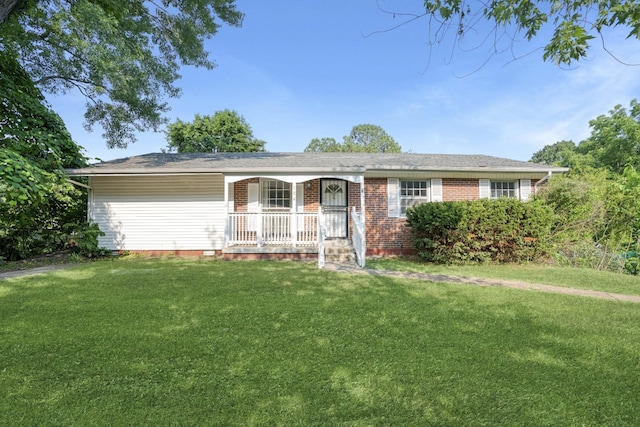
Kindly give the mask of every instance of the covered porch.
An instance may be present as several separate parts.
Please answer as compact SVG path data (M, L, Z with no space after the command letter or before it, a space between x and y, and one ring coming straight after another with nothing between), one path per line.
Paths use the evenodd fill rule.
M365 241L364 230L364 174L329 174L269 175L257 174L227 174L224 178L224 201L226 212L224 253L245 254L283 254L317 256L321 267L324 263L324 242L329 238L351 239L363 266Z

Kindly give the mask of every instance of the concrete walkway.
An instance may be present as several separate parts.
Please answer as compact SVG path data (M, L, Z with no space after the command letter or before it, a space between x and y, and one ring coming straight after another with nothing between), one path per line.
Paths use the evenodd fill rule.
M454 283L487 287L491 286L525 290L531 290L554 293L598 298L628 302L640 303L640 296L611 293L591 290L563 287L519 281L492 279L434 274L383 270L376 270L361 268L355 265L351 265L332 263L326 263L325 269L332 271L354 274L365 274L376 276L390 277L430 281L437 282Z
M16 270L4 272L0 272L0 280L11 278L27 276L50 272L69 268L74 267L81 264L54 264L50 265L22 270Z

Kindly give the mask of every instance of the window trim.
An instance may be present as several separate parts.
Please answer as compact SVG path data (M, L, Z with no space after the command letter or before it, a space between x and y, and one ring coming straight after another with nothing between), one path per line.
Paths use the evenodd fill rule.
M398 189L399 193L398 197L399 201L399 213L400 217L406 217L406 208L422 203L427 203L431 201L431 179L399 179L399 184ZM415 194L411 196L404 194L405 190L409 190L414 192L424 190L426 194L423 196L416 196ZM425 184L425 188L417 187L406 188L402 185L408 183L417 184L415 183ZM409 201L418 202L406 206L405 201Z
M426 178L420 179L402 178L387 178L387 218L406 218L406 213L400 213L401 205L401 181L426 181L428 186L427 192L428 196L424 199L424 203L443 202L443 182L442 178Z
M287 212L291 211L292 199L292 186L290 182L276 179L260 179L260 202L262 210L268 212ZM278 201L283 201L282 205L278 206ZM269 203L273 201L277 202L272 206ZM269 187L272 184L276 184L274 188ZM288 198L283 196L288 192ZM271 197L272 191L275 197Z

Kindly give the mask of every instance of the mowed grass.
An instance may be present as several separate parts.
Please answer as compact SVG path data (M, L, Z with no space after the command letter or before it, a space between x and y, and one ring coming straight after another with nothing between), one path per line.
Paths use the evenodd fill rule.
M317 269L314 264L283 262L235 262L137 258L98 262L50 274L0 281L0 425L375 425L511 425L589 425L640 426L640 304L528 291L334 273Z
M584 268L574 268L532 263L519 265L512 264L446 265L421 262L410 258L369 258L367 262L367 268L383 270L406 271L412 272L470 277L488 278L523 281L527 282L608 292L632 295L640 295L640 277L626 274L620 274Z

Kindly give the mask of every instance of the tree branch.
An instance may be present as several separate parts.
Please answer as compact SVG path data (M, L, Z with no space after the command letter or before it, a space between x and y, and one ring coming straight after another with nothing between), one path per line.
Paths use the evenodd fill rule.
M20 11L26 4L28 0L0 0L0 24L6 22L9 16Z

